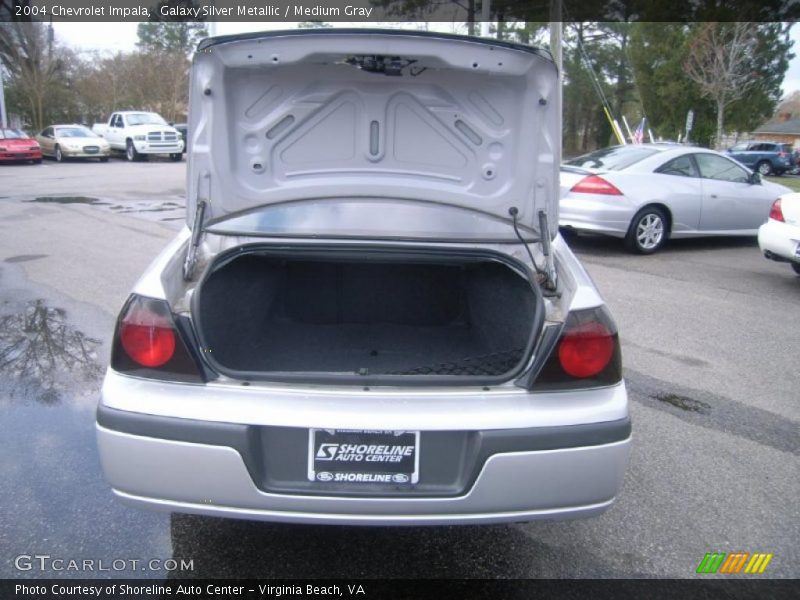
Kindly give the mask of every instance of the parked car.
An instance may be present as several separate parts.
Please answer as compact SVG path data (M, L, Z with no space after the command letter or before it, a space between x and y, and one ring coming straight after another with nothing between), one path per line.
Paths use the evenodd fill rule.
M103 138L82 125L71 124L69 125L52 125L43 129L36 138L42 149L42 155L53 157L56 161L60 162L67 158L96 158L103 162L108 162L111 151L109 143Z
M643 144L608 147L567 161L561 168L561 191L560 224L564 229L605 234L623 239L625 247L633 253L650 254L662 248L669 238L733 235L755 236L771 203L780 195L789 191L786 187L766 181L726 155L707 149L668 144Z
M237 35L205 40L193 59L188 120L196 142L188 154L187 226L145 272L120 313L97 415L97 434L102 466L116 496L132 505L162 510L288 522L391 525L477 523L596 515L610 507L622 482L628 458L631 426L616 326L588 275L557 233L560 126L557 71L549 53L518 44L430 32L331 29Z
M780 175L787 171L792 170L795 166L793 162L793 149L792 144L760 141L740 142L729 149L727 153L741 163L765 176L773 174Z
M37 164L42 162L42 156L41 149L38 143L24 132L18 129L8 128L0 128L0 162L5 161L30 161Z
M135 111L121 111L113 113L110 117L107 124L95 124L92 130L106 139L114 151L124 152L126 157L130 161L146 160L149 155L168 154L173 161L181 161L184 147L181 137L177 130L169 125L160 115L151 112Z
M775 200L770 209L767 222L760 227L758 233L758 240L760 248L766 258L780 262L788 262L794 271L800 275L800 193L788 193Z
M184 144L183 151L184 155L187 151L188 145L188 138L187 140L188 132L188 125L185 123L181 123L177 124L172 125L180 134Z

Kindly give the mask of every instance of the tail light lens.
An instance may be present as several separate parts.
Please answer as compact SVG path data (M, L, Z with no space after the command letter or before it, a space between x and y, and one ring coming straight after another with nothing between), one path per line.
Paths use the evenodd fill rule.
M185 341L191 334L187 330L183 335L177 326L167 301L132 295L124 307L118 320L112 350L111 367L116 371L145 377L177 381L195 382L206 381L198 362Z
M558 348L558 356L561 367L568 375L578 378L590 377L598 374L607 366L613 355L615 343L614 336L606 326L599 322L593 321L576 326L568 329L560 341Z
M137 302L131 305L128 311L121 321L119 329L119 334L122 347L128 356L136 363L144 367L156 368L164 365L174 356L176 332L169 316L153 309L152 303Z
M781 199L779 198L773 202L769 214L769 218L781 222L785 222L781 207Z
M617 330L612 318L605 307L571 312L566 320L559 338L536 378L532 389L571 389L612 385L620 381L622 377L621 354Z
M583 178L571 188L570 192L581 193L586 193L608 195L622 195L622 192L615 186L601 177L596 175L590 175Z

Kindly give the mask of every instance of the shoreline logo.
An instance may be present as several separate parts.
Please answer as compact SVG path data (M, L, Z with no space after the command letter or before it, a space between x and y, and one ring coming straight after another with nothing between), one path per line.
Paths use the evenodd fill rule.
M716 573L729 574L759 574L764 573L767 566L773 557L773 553L755 553L751 554L746 552L726 553L717 552L719 553L706 553L697 568L695 573L702 574L712 574Z

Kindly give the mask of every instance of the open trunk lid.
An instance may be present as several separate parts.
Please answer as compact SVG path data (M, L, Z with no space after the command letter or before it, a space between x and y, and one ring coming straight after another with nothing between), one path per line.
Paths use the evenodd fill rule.
M300 30L205 39L195 56L192 69L187 221L193 227L200 202L205 206L197 222L203 227L269 205L302 200L372 199L427 202L466 208L511 221L509 209L516 206L520 225L539 232L541 211L545 211L551 235L557 231L558 177L560 138L556 67L547 51L491 40L424 32L355 30Z

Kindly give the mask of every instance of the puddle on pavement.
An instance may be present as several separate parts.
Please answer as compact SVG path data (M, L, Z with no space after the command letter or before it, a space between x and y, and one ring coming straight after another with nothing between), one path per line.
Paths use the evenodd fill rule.
M8 394L12 399L29 398L44 404L57 404L62 398L62 394L78 381L98 380L102 373L102 369L98 362L97 349L102 341L90 337L69 325L66 311L60 308L48 306L44 300L38 299L27 303L21 312L0 316L0 375L4 381L2 387L8 387Z
M6 258L3 262L10 263L16 263L32 261L37 260L50 256L46 254L31 254L29 255L18 255Z
M674 394L655 394L650 397L689 412L694 412L702 414L709 414L711 411L711 405L702 401L685 396Z
M83 196L44 196L25 201L27 202L44 203L67 204L87 204L89 205L102 204L100 200L96 198Z
M127 214L153 221L176 221L184 219L185 204L181 201L169 200L134 200L122 203L117 198L113 202L98 198L85 196L44 196L26 200L24 202L35 203L71 205L80 204L97 207L118 214ZM174 213L174 218L160 218L162 213Z

